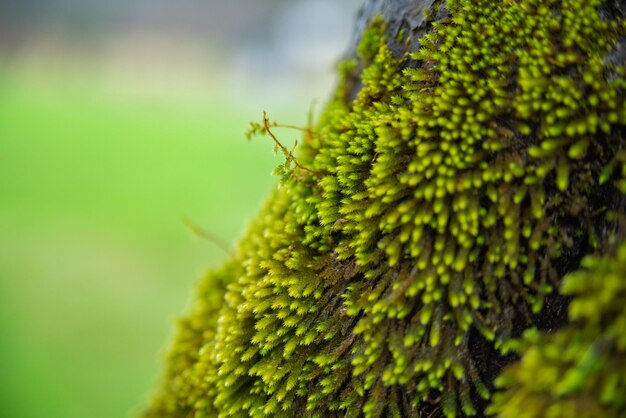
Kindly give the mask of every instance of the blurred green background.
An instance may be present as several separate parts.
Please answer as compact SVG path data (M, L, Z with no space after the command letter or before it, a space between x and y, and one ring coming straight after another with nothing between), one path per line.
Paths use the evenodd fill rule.
M323 102L332 90L332 67L349 42L351 21L359 0L340 2L316 0L167 1L26 0L0 4L0 328L0 415L4 417L105 418L129 416L145 402L162 368L162 359L174 319L188 305L195 281L227 255L213 243L197 238L182 224L185 217L232 245L276 181L270 174L279 159L272 154L272 144L262 137L247 143L242 134L251 120L259 121L263 110L280 122L304 125L312 102ZM295 139L297 133L281 131L286 143Z

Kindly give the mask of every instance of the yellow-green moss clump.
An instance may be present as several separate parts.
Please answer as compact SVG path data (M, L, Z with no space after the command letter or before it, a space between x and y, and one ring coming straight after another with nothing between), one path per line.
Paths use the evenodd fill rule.
M497 394L490 409L504 418L552 418L569 417L592 418L614 418L623 417L626 411L626 291L626 244L622 243L610 256L584 259L583 265L585 269L565 278L562 291L575 297L569 309L571 325L551 335L542 335L534 330L528 331L518 348L523 354L521 361L508 369L497 381L500 387L510 387L508 391Z
M620 175L609 170L624 142L626 119L626 82L620 69L603 60L626 31L624 21L607 20L600 14L601 0L448 0L449 19L433 24L418 50L395 58L386 45L384 21L375 19L363 35L358 59L341 65L346 80L359 71L363 86L354 100L349 99L350 87L342 83L315 131L306 133L296 161L289 155L281 171L284 177L226 267L204 279L191 313L181 322L164 382L146 417L334 417L416 417L423 413L456 417L482 414L500 366L489 363L502 356L522 330L534 326L547 296L559 286L561 275L577 268L583 254L603 250L608 230L618 224L602 220L609 205L598 196L622 196L612 183ZM579 350L560 360L558 372L568 374L572 364L595 376L614 361L585 363L590 355L604 356L605 343L592 341L605 330L594 326L596 317L585 317L589 323L550 337L530 337L522 362L501 379L515 391L499 396L494 411L513 417L521 396L538 404L535 416L543 416L542 404L560 401L560 389L573 396L584 391L587 400L624 412L624 374L608 376L600 391L584 385L575 370L571 382L535 394L522 366L540 367L553 349L572 337L579 348L591 343L592 355ZM604 270L616 268L609 259L597 274L581 273L567 280L566 293L577 293L582 285L596 288L600 299L607 291L602 284L581 284L613 275L610 288L623 293L622 277ZM580 319L596 299L572 304L572 320ZM552 416L565 417L570 406L565 404ZM253 125L254 129L268 134L267 125ZM614 299L610 308L596 315L613 315Z

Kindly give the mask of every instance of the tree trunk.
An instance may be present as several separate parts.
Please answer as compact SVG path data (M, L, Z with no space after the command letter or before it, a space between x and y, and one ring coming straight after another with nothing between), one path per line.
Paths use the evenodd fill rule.
M340 69L341 81L318 126L304 129L303 144L295 155L279 143L279 124L267 119L251 126L251 133L267 134L285 154L285 162L277 169L283 180L229 262L202 281L193 310L180 322L163 384L146 417L254 416L450 417L498 415L513 418L524 407L528 417L568 416L583 405L596 416L619 417L626 413L626 378L609 368L624 368L626 345L614 331L626 318L619 301L626 296L621 245L624 236L626 153L622 150L626 131L626 40L625 7L622 1L552 0L367 0L357 17L353 42ZM612 282L612 295L602 295L596 281ZM537 371L537 382L528 379L524 367ZM606 257L581 263L589 254ZM572 299L578 308L567 311ZM580 351L566 351L570 343ZM497 382L504 368L513 364Z

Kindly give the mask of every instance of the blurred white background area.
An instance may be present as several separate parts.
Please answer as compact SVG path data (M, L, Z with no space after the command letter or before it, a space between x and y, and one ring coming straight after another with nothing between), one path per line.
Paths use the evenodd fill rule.
M167 0L23 0L0 5L0 69L18 69L31 75L40 75L40 81L49 82L70 76L77 82L98 83L113 94L126 95L166 95L187 98L205 98L208 93L256 107L301 103L305 113L309 101L326 99L332 90L334 67L347 47L352 31L352 22L360 0L233 0L229 1Z

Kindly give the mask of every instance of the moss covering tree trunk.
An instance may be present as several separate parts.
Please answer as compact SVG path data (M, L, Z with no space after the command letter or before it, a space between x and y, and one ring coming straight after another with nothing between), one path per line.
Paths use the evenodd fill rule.
M180 320L162 383L144 417L455 417L474 416L529 417L625 417L626 413L626 249L624 227L626 180L626 77L626 7L618 0L367 0L357 18L354 46L339 67L340 83L317 124L306 128L295 153L281 143L281 124L266 118L251 125L250 133L268 137L286 156L277 172L282 180L228 261L199 283L192 309Z

